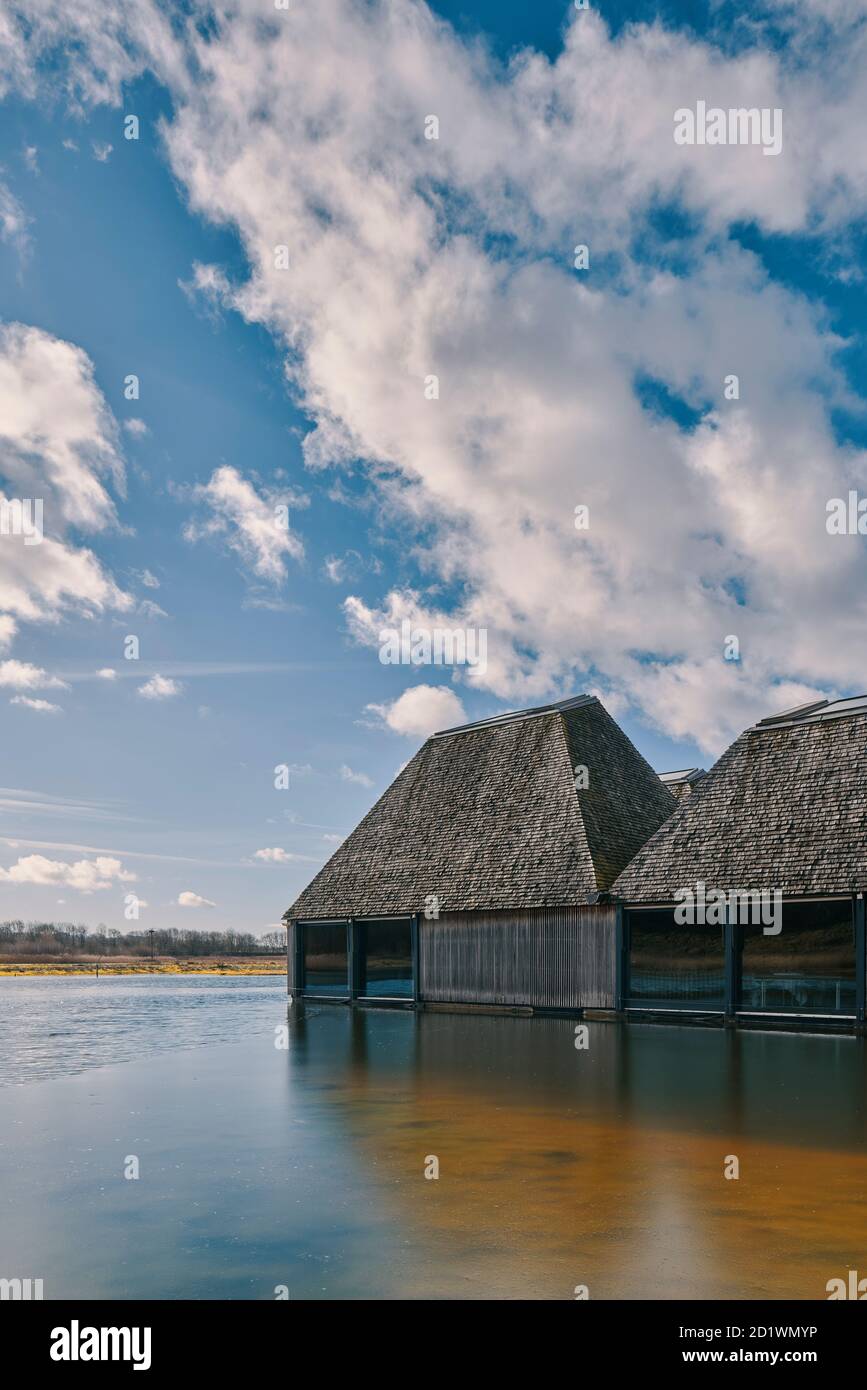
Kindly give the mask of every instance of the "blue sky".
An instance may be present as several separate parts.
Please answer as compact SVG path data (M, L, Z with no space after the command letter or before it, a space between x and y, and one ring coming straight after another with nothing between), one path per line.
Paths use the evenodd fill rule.
M55 590L45 578L47 544L16 555L33 568L25 603L14 559L0 611L11 615L2 699L6 754L0 805L0 913L124 925L125 894L143 898L140 924L268 929L419 745L426 729L592 689L657 769L705 765L753 718L809 695L863 690L863 540L826 536L824 503L863 478L865 297L861 266L865 180L857 145L861 6L824 5L820 52L806 17L781 2L755 14L755 28L723 6L707 31L704 7L615 4L586 16L563 4L446 3L385 8L334 0L284 21L249 2L240 20L186 30L187 6L142 5L135 23L111 0L92 0L50 24L25 2L11 7L24 26L3 60L0 172L1 470L8 497L46 494L46 530L71 566L93 555L87 590ZM788 143L777 160L757 150L693 151L677 166L670 111L701 96L723 104L783 105ZM376 633L403 617L488 631L488 672L382 665ZM279 502L289 506L288 538L262 542L252 528ZM730 411L720 394L725 372L739 372L743 397ZM436 109L443 129L434 149L423 144L420 119ZM585 500L593 521L583 550L571 518ZM590 277L575 275L572 247L591 245ZM281 280L270 249L285 239L291 264ZM425 403L420 383L436 369L442 397ZM100 498L86 520L77 490L95 484ZM729 633L743 642L740 662L723 659ZM124 399L127 374L140 377L140 399ZM139 117L140 139L123 138L127 114ZM290 766L288 790L273 787L278 764ZM139 660L124 659L127 635L139 637Z

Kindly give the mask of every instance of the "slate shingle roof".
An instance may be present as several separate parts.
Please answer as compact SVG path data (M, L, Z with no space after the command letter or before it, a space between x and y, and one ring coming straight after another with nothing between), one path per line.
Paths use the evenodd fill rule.
M716 889L778 888L787 896L862 891L867 885L867 701L824 702L762 722L741 735L617 878L613 892L631 902L671 902L675 890L701 882Z
M426 895L437 894L441 912L569 905L609 888L615 876L674 807L671 795L595 697L578 698L432 736L284 915L291 920L423 911ZM582 765L588 768L588 788L576 791L574 768Z

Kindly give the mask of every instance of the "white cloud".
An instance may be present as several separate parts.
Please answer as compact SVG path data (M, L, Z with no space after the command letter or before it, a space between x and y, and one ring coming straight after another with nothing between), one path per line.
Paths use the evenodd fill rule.
M156 674L138 688L137 693L144 698L150 700L163 700L172 698L180 694L183 689L183 684L171 678Z
M311 856L285 850L281 848L266 848L255 851L253 857L263 863L285 864L298 862L309 863L321 863L321 856Z
M29 247L29 229L30 219L19 200L5 184L0 181L0 239L12 245L20 256L24 256Z
M339 770L339 775L341 780L357 784L366 787L372 787L374 784L372 779L366 774L354 771L350 766L343 764Z
M133 599L119 589L92 551L46 536L39 545L27 546L16 538L7 538L0 549L0 610L0 637L6 646L17 633L21 623L53 621L75 613L92 614L109 611L126 612L132 607ZM0 492L0 502L6 500Z
M194 892L187 890L180 893L177 901L179 906L193 908L216 907L216 903L201 896Z
M135 417L130 417L123 422L123 429L128 433L134 437L139 438L146 436L149 432L148 426L142 419Z
M61 679L51 675L43 669L32 664L13 659L0 662L0 685L20 689L68 688Z
M0 12L0 96L13 85L32 97L38 86L37 64L57 55L62 45L65 64L65 85L70 103L76 114L92 103L119 103L122 84L135 78L149 65L163 80L181 84L184 72L179 60L179 44L172 34L171 20L153 0L141 0L132 7L123 0L78 0L74 6L60 6L40 0L18 0ZM54 64L49 64L49 87L55 89L63 74ZM73 140L64 140L65 147L77 148Z
M361 555L356 550L349 550L342 556L330 556L326 558L323 567L323 571L327 579L334 584L342 584L357 578L364 568L364 562ZM379 572L380 565L375 556L367 560L367 566L375 572Z
M823 536L824 502L865 465L834 446L826 402L842 389L833 364L837 345L817 311L768 280L753 257L734 246L708 255L709 236L733 217L755 214L777 229L807 216L801 159L733 149L703 164L673 144L672 113L690 90L725 88L734 104L752 87L776 103L776 58L723 61L686 36L641 29L612 41L595 15L578 16L559 62L523 58L504 82L417 7L399 3L384 17L334 2L328 27L308 15L261 49L245 17L197 52L210 76L168 131L169 153L198 210L239 226L253 270L248 284L232 288L218 270L209 279L221 299L283 337L293 350L287 370L319 425L306 444L311 467L368 461L381 513L413 534L423 525L436 536L418 555L434 578L461 588L464 599L445 621L489 630L488 665L474 682L515 703L582 686L587 677L659 724L718 747L720 704L728 730L774 703L777 680L860 679L852 641L823 642L822 613L841 614L859 562ZM576 276L566 251L578 240L574 207L582 207L580 237L611 252L624 248L654 200L679 192L706 223L684 250L684 273L674 276L624 262L614 285ZM639 377L660 380L705 416L692 436L648 411L634 389ZM700 683L687 679L692 664L723 670L722 638L736 629L750 655L749 674ZM473 206L461 236L453 233L427 186L434 177ZM421 595L397 589L383 598L382 613L430 611ZM492 260L482 236L515 236L524 258ZM722 401L722 382L734 362L745 386L743 405ZM422 734L431 724L402 704L389 717ZM439 110L444 127L439 143L422 140L424 114ZM678 666L684 677L677 713L666 704L665 687ZM271 248L284 240L292 249L288 271L274 271ZM426 403L421 386L431 370L440 376L440 400ZM574 507L583 501L592 510L589 533L574 530ZM810 577L790 563L807 541L812 552ZM791 603L797 636L779 622L782 597ZM325 134L310 114L329 111ZM739 586L750 590L748 608L734 597Z
M121 813L115 804L78 798L61 797L36 790L9 788L0 788L0 810L11 813L18 821L35 813L40 817L66 817L77 821L98 820L115 822L130 819ZM74 843L63 843L26 840L20 839L14 842L8 839L2 840L7 846L17 848L20 843L30 847L71 850L81 852L112 855L130 852L91 846Z
M9 868L0 868L0 882L22 885L37 885L41 886L61 884L87 894L108 889L115 884L136 881L135 873L124 870L121 860L103 855L91 860L81 860L71 863L50 860L38 854L18 858L17 862Z
M145 587L155 589L160 588L160 580L149 569L147 569L137 572L137 578Z
M340 557L329 557L325 560L323 568L327 578L333 583L337 584L343 582L345 573L345 565L344 560Z
M822 308L771 281L759 260L727 237L733 221L756 222L764 232L842 231L866 209L867 29L844 2L774 9L791 37L788 53L767 40L759 22L729 50L658 24L626 26L612 37L598 13L573 13L557 60L522 52L505 70L412 0L379 6L324 0L264 26L260 4L232 6L212 28L171 31L157 7L83 4L49 22L30 5L31 39L12 24L7 46L26 87L38 56L63 32L79 100L108 100L148 62L179 98L164 131L170 159L196 213L238 228L251 269L248 281L234 285L220 266L194 269L195 290L267 327L286 348L286 377L317 425L304 445L310 467L365 467L380 516L419 540L414 557L436 593L460 594L447 620L489 630L488 666L476 683L512 702L590 684L664 728L713 750L741 725L778 703L781 689L861 685L860 639L867 617L859 542L825 534L825 500L867 482L867 458L835 440L832 413L841 402L858 411L837 370L839 343ZM220 534L259 577L278 583L301 541L277 545L266 524L267 502L235 469L218 469L201 495L212 516L189 534ZM784 152L769 159L757 148L676 147L672 113L701 97L710 104L782 107ZM354 596L362 639L367 615L436 610L422 590L397 587L374 603ZM696 412L693 431L646 407L635 382L651 378ZM651 216L666 205L688 212L694 229L666 247ZM591 273L575 274L569 252L579 240L591 246ZM741 401L724 402L721 381L732 370L741 378ZM723 639L740 636L743 666L722 662ZM423 140L424 116L440 113L440 140ZM273 246L290 245L289 269L274 269ZM590 530L575 531L574 507L590 506ZM439 376L439 400L424 401L423 380ZM674 249L677 271L652 268Z
M393 701L385 704L368 704L366 709L377 715L389 729L402 735L425 738L432 733L466 722L466 714L462 703L454 691L447 687L422 684L409 688Z
M144 617L150 620L167 617L168 616L164 609L157 603L149 599L145 599L140 602L138 606L138 612Z
M53 622L70 613L97 614L128 611L133 600L119 588L92 551L66 538L68 527L96 532L117 524L115 506L104 484L107 477L122 489L123 465L118 451L116 424L95 382L91 361L82 350L37 328L13 323L0 325L0 451L9 494L0 493L0 502L27 498L43 502L44 533L40 544L26 544L24 536L6 535L0 548L0 645L9 646L22 622Z
M115 507L101 479L108 474L119 488L123 485L123 464L117 448L117 426L95 382L92 363L83 350L40 329L18 323L0 324L0 440L3 444L5 477L15 482L18 495L39 497L47 486L53 495L53 510L58 510L63 520L85 530L99 530L116 521Z
M115 680L117 677L117 671L113 668L106 667L97 670L96 675L100 678L109 681Z
M255 851L254 857L259 860L271 863L289 863L293 857L285 849L279 848L266 848Z
M207 484L196 489L196 497L205 504L211 513L204 523L188 522L184 534L188 540L195 541L204 536L222 537L231 550L238 555L244 565L259 577L277 585L286 579L285 556L300 560L303 556L303 544L289 527L279 508L289 504L277 494L263 495L233 467L225 465L215 470Z
M92 141L91 145L94 159L99 162L103 163L107 162L113 151L113 145L109 142L104 142Z
M10 698L10 704L25 706L35 711L45 713L58 713L62 712L62 708L55 704L40 698L33 698L21 695Z

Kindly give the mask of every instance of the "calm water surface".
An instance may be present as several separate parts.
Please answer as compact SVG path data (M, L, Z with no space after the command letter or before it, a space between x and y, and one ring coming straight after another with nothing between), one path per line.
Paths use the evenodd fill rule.
M160 1052L242 1039L255 1030L267 1032L285 1014L286 980L279 976L131 976L19 978L0 980L0 1086L56 1077L118 1062L133 1061Z
M573 1021L391 1012L324 1006L289 1011L288 1049L274 1045L288 1012L282 982L271 980L109 978L101 981L6 980L0 986L0 1277L43 1277L46 1297L271 1298L280 1284L295 1298L571 1298L576 1284L587 1284L592 1298L824 1298L827 1279L867 1268L865 1046L855 1038L725 1032L674 1026L592 1024L588 1051L576 1051ZM139 1159L140 1179L125 1180L123 1167L131 1154ZM740 1160L738 1181L722 1176L729 1154ZM439 1158L439 1180L424 1179L431 1155Z

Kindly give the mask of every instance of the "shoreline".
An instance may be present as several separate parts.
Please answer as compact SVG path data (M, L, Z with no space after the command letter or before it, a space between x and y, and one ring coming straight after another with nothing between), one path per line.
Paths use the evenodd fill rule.
M57 977L90 977L102 976L147 975L212 975L281 976L286 974L286 962L281 956L273 959L233 961L202 957L200 964L196 959L123 961L89 961L75 962L49 961L36 963L0 962L0 978Z

